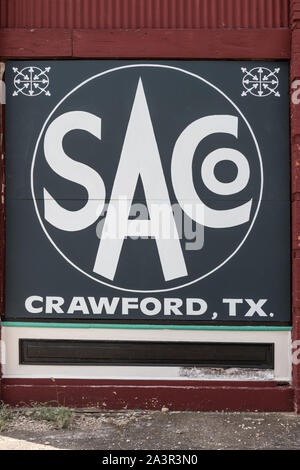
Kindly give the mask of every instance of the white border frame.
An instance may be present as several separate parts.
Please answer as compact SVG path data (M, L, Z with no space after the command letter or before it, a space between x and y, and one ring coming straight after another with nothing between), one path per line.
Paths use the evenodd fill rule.
M264 379L269 380L291 382L291 331L250 331L182 330L139 330L75 328L8 327L2 326L2 340L6 350L6 363L2 365L2 378L46 378L67 379L107 379L122 380L126 379L147 380L228 380L248 380L250 378L242 375L239 377L238 372L233 376L217 378L210 376L206 378L200 377L190 377L182 374L182 368L178 367L136 366L114 366L40 365L19 365L19 339L47 339L98 340L167 341L232 342L263 343L274 343L274 377ZM253 381L262 380L254 377Z

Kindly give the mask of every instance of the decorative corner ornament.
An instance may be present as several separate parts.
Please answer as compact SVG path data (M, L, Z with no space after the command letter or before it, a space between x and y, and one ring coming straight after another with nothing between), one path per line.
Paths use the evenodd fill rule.
M250 70L244 67L241 67L241 70L244 75L242 81L243 86L245 90L241 94L242 98L250 94L256 97L266 97L272 95L272 94L276 97L280 97L279 91L277 91L279 84L278 74L279 74L281 68L276 68L272 71L265 67L256 67Z
M49 83L49 79L48 74L52 67L46 67L43 69L36 67L29 66L31 67L26 67L20 70L16 67L12 69L15 74L14 81L15 91L13 92L13 96L17 96L21 93L22 95L31 97L36 96L43 94L46 96L52 96L48 89Z

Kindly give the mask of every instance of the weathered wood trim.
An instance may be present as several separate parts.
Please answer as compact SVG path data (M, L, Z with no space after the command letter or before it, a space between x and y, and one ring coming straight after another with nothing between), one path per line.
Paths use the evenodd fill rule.
M178 381L104 380L83 380L43 379L3 379L2 392L2 400L14 406L24 406L24 402L30 405L31 401L55 403L73 407L85 407L92 406L101 409L137 409L160 410L164 405L171 410L210 411L293 411L293 390L291 386L274 382L244 382L226 381L222 382L188 381Z
M156 58L229 59L288 59L290 55L290 31L287 27L277 29L151 29L126 30L110 29L101 30L25 29L6 29L0 30L0 57L5 58L56 58L60 57L89 58Z
M73 30L73 58L97 57L110 58L114 57L129 58L156 58L225 59L288 59L290 55L290 29L283 29L253 30L249 29L231 30L212 29L208 30L178 30L173 29L165 30L161 29L149 30Z
M72 57L72 30L56 29L2 29L0 32L0 57L5 58L17 58L21 59L26 58L47 58Z

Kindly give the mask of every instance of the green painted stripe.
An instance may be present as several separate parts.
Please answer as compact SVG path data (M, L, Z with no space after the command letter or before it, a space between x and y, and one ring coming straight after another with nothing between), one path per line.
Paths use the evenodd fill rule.
M30 327L53 328L90 328L113 329L121 329L162 330L160 329L169 330L216 330L239 331L288 331L292 330L292 327L268 326L238 326L194 325L175 325L131 324L101 324L71 323L22 322L14 322L4 321L1 326L10 327Z

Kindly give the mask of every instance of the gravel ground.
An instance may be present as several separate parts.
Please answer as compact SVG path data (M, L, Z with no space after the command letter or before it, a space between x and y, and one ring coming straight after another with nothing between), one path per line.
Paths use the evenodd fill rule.
M33 419L27 409L14 410L12 419L8 422L5 430L0 433L0 450L74 449L87 450L131 450L135 449L150 450L174 450L229 449L300 449L300 417L290 413L209 413L199 412L137 411L113 412L94 410L87 412L75 410L75 417L70 429L56 429L55 423Z

